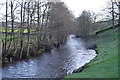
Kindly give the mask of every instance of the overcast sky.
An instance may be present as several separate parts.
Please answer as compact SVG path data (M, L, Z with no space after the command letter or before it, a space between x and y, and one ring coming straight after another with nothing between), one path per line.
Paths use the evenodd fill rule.
M84 10L88 10L93 11L97 13L99 13L104 7L105 9L106 2L109 0L60 0L66 3L64 4L68 5L66 6L69 7L69 10L73 11L74 15L77 17L78 17L80 13Z
M77 17L78 17L83 10L88 10L93 11L97 13L99 13L104 7L105 9L106 2L109 0L61 0L61 1L65 2L65 3L69 9L70 10L72 11L76 18ZM0 7L0 13L3 13L5 11L5 7ZM1 3L1 2L5 2L7 0L0 0L0 5ZM53 0L53 1L54 1L55 0ZM1 16L1 15L0 14L0 16Z

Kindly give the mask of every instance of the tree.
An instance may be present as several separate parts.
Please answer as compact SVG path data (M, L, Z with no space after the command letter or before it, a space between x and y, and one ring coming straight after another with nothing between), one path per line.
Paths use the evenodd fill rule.
M64 43L65 42L68 35L73 34L77 31L75 31L76 29L76 25L75 27L74 19L72 14L68 9L65 4L61 2L56 2L58 3L51 3L51 7L49 12L49 16L48 20L49 18L49 23L48 24L51 29L51 33L53 33L53 37L57 38L56 39L56 43Z
M7 20L8 14L7 16L8 10L8 2L6 0L6 21L5 34L5 42L3 41L2 40L3 44L2 52L5 52L3 54L4 56L7 52L7 35L8 37L7 32L7 28L8 28L7 24Z
M3 45L2 52L5 60L5 58L11 59L9 60L12 61L11 57L16 57L20 59L30 56L30 49L33 47L33 51L32 49L31 51L37 52L40 45L39 45L38 41L41 40L41 32L43 32L42 28L41 30L42 25L43 27L48 28L45 26L43 26L45 22L46 24L47 22L47 17L46 17L49 5L48 6L47 2L42 2L38 0L32 1L32 2L30 1L26 2L26 0L6 0L6 13L4 17L3 15L3 19L5 19L5 27L3 26L5 29L5 33L2 34L5 34L5 38L2 39L2 43ZM34 39L31 40L31 34L38 37L37 38L37 40L33 42L32 42ZM8 26L10 25L9 29L12 29L8 31ZM36 49L36 45L37 43L37 47ZM26 32L23 31L26 30ZM27 39L25 38L26 36L27 38ZM39 38L38 35L40 36ZM38 6L37 4L38 2ZM36 26L37 25L39 26ZM43 35L44 37L44 34Z
M118 18L119 20L119 6L120 4L118 0L110 0L112 1L108 1L105 9L103 9L103 15L107 14L106 15L106 17L105 15L103 19L106 20L110 21L111 19L113 27L114 27L114 25L118 24L115 22L118 20L119 22Z
M77 22L78 22L79 29L78 34L79 32L80 36L86 37L90 35L91 30L91 26L93 21L91 17L91 12L89 11L83 11L81 15L77 18Z

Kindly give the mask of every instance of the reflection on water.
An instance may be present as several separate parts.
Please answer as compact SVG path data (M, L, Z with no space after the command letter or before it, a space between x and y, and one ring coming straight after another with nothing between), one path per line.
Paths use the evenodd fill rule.
M9 65L9 67L7 67L3 68L3 72L2 77L5 78L60 78L64 77L68 74L72 73L73 71L74 70L82 66L86 63L87 63L95 57L96 55L94 50L86 50L81 39L76 38L73 34L72 36L69 36L68 39L67 43L62 47L61 47L58 49L54 49L50 52L52 53L46 53L37 58L31 59L27 60L29 61L18 62L14 65Z

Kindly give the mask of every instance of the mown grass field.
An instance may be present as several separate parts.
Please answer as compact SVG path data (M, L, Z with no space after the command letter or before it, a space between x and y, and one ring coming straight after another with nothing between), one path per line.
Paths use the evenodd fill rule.
M96 58L93 59L90 63L86 64L86 66L90 66L89 67L81 72L77 73L74 73L70 75L66 76L66 78L118 78L118 31L119 29L117 28L115 29L111 29L98 34L97 36L98 38L96 41L98 54ZM120 40L120 37L119 38Z
M20 48L20 35L16 34L15 37L17 38L14 39L16 47L16 48ZM30 35L30 43L32 43L34 44L36 40L36 36L34 35ZM23 46L26 46L27 44L27 35L23 35ZM0 37L1 45L2 43L2 39L5 43L5 34L1 34ZM9 34L7 37L7 47L10 43L11 38ZM12 49L14 44L13 45L13 41L12 39L11 49ZM33 46L30 44L29 44L29 46ZM2 49L2 44L1 47Z
M14 33L20 33L21 32L21 28L19 28L15 27L14 29ZM0 27L0 32L5 32L6 30L6 28L4 27ZM28 29L25 27L24 27L22 32L24 33L28 33ZM31 28L30 31L30 33L35 33L36 29L35 28ZM10 27L8 27L7 30L8 33L12 32L12 28Z
M20 33L21 29L19 28L14 28L15 37L17 38L14 39L17 45L19 46L20 44L19 45L20 41ZM3 32L4 34L5 30L5 27L0 27L0 34L1 32L0 36L1 44L3 39L4 42L5 36L6 35L1 33ZM7 31L9 34L8 36L7 34L7 38L8 42L10 41L11 37L10 38L10 34L12 30L12 29L13 28L9 27L8 26ZM30 35L30 42L35 42L36 36L34 35ZM25 44L23 45L26 45L27 41L27 35L23 35L23 41ZM28 32L27 28L24 28L23 31L23 33L28 33ZM31 34L34 30L35 29L31 29Z

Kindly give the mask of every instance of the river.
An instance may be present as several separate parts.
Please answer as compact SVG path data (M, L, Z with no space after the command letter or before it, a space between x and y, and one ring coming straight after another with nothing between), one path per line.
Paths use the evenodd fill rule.
M50 51L52 52L42 54L40 57L34 58L27 60L19 62L17 62L14 64L9 64L6 68L5 66L2 70L2 77L5 78L62 78L69 74L70 74L74 71L73 70L77 69L87 63L91 61L89 60L91 60L96 56L95 52L96 54L95 50L87 50L84 45L82 40L80 38L76 38L74 35L70 35L72 36L69 36L67 41L65 45L57 49L58 48L56 48L52 50Z

